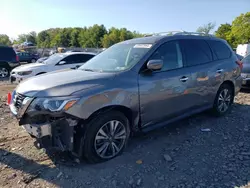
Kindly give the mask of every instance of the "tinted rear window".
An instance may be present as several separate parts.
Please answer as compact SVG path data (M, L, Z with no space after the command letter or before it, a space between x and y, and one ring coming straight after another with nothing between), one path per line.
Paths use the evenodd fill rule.
M81 62L86 62L92 58L94 57L94 55L88 54L81 54Z
M231 51L228 46L224 43L220 41L216 41L210 40L212 41L208 41L208 42L212 49L216 57L214 57L220 60L225 59L227 59L231 57Z
M187 66L192 66L207 63L211 61L212 61L212 54L209 46L205 40L198 40L189 39L185 40L181 40L180 43L185 55L185 59Z
M11 60L15 59L16 55L13 49L11 48L4 47L0 47L0 60Z

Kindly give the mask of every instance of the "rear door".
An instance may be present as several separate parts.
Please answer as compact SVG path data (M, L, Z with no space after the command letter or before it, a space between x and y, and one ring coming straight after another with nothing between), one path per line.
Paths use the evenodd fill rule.
M78 68L79 67L85 63L89 60L94 57L94 55L88 54L78 54L77 60L78 59L75 64L75 68Z
M184 53L184 59L187 70L190 74L190 80L192 87L190 92L193 94L191 99L194 103L196 105L195 108L202 108L211 105L211 101L213 100L214 87L220 83L216 81L215 74L219 66L217 62L213 62L213 58L211 49L206 41L202 39L184 39L179 41L182 49Z

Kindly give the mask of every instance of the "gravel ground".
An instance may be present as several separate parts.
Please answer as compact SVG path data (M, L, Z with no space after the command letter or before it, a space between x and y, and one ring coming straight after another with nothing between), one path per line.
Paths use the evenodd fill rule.
M42 150L37 150L33 145L33 139L29 137L23 129L19 127L14 119L10 114L6 102L6 93L12 90L15 86L7 84L4 80L0 84L0 157L0 187L87 187L92 188L105 187L109 188L116 187L151 187L203 188L250 187L250 92L246 91L242 92L237 96L231 113L224 117L218 118L212 117L206 112L181 121L162 129L156 130L139 137L132 138L124 153L120 156L110 161L101 164L91 165L72 160L64 153L54 153L49 156Z

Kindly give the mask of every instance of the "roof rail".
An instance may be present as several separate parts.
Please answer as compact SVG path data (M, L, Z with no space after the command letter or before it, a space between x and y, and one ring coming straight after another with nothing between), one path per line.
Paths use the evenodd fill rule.
M179 31L173 31L161 32L157 33L149 34L144 35L144 37L153 36L162 36L166 35L167 36L182 35L193 35L204 36L215 37L214 35L203 33L205 32L189 32L181 30Z

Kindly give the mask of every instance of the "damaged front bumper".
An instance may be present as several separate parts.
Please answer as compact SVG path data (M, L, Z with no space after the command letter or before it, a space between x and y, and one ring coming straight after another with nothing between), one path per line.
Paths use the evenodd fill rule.
M17 118L19 125L23 127L33 138L36 138L35 145L38 148L43 148L47 149L51 148L63 151L69 151L73 153L76 157L81 157L81 151L82 135L81 137L82 129L80 125L82 120L64 112L59 113L49 112L51 113L46 112L45 114L42 112L33 113L31 114L27 112L27 108L31 103L33 99L29 98L25 100L24 98L21 106L15 105L19 99L18 98L10 105L10 109L13 115Z
M68 151L75 152L76 148L74 147L77 136L75 130L76 125L77 126L78 122L79 121L68 118L61 118L57 119L56 117L56 119L49 122L41 123L36 123L25 124L21 126L31 135L31 136L36 138L35 146L38 148L54 148L63 151Z

